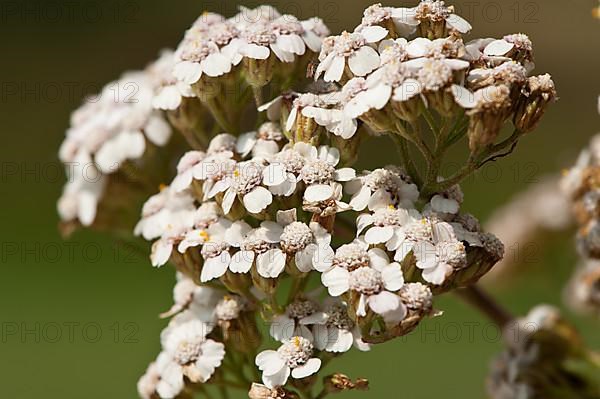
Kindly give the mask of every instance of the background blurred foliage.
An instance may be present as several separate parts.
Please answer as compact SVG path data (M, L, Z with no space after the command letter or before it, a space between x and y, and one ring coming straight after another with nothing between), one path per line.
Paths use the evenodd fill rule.
M232 15L238 2L182 0L168 2L155 0L63 1L2 1L0 8L2 46L1 79L2 125L0 207L1 232L0 307L0 371L3 396L23 399L46 397L77 398L134 398L135 383L159 349L159 333L164 324L156 315L170 306L174 276L171 268L153 270L145 258L105 236L89 232L76 234L67 244L57 235L55 203L64 181L56 156L71 110L78 106L84 94L91 94L126 70L141 68L163 48L175 46L190 23L205 9ZM475 26L470 38L521 32L529 34L535 45L537 72L551 72L557 84L561 100L553 106L538 131L522 140L514 155L487 168L464 186L466 197L464 208L482 219L516 192L543 176L569 165L599 125L596 103L600 88L598 74L600 25L591 18L592 0L552 1L464 1L456 1L457 11ZM380 346L366 354L353 352L342 362L334 362L328 369L371 380L371 393L347 393L342 398L401 396L408 399L443 397L481 398L489 361L501 348L496 328L451 296L435 303L445 316L427 322L409 337ZM524 314L532 305L542 302L561 305L561 290L576 260L570 235L556 236L524 262L510 283L487 282L496 296L515 313ZM369 1L328 1L304 0L271 2L282 11L304 18L320 15L334 32L355 27ZM360 167L395 161L395 155L381 138L366 144ZM569 314L591 345L600 348L599 323ZM384 5L414 5L398 1Z

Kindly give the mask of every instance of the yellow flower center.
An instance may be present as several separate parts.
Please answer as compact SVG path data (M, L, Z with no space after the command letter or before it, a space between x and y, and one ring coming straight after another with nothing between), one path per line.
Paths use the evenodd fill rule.
M208 241L209 241L210 236L209 235L206 231L203 230L199 232L199 235L203 240Z

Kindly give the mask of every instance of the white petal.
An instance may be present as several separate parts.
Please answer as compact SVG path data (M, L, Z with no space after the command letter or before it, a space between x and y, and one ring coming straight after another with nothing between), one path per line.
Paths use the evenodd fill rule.
M270 57L270 52L269 48L264 46L260 46L255 44L248 43L243 45L239 50L241 54L248 58L265 60Z
M230 59L223 55L218 52L209 55L201 62L201 66L204 72L207 75L211 77L217 77L229 72L230 72L232 66Z
M266 167L263 171L263 183L268 186L277 186L285 182L288 176L284 164L280 163L272 163Z
M201 281L206 282L224 275L228 267L231 258L229 252L224 252L218 256L205 260L201 273Z
M175 85L170 86L166 86L161 89L153 99L153 107L158 109L165 110L175 110L180 106L182 99L181 93Z
M341 295L349 290L349 273L347 270L340 267L336 267L331 270L324 273L321 276L322 283L327 287L330 295L336 297Z
M455 100L457 104L466 109L474 108L477 104L474 93L470 91L464 87L459 85L452 85L451 90Z
M290 34L288 35L282 35L277 38L277 43L278 47L287 52L299 55L304 55L306 48L305 42L298 35L294 34Z
M231 246L240 247L245 237L252 229L250 225L244 221L236 221L226 230L225 235L225 241Z
M383 243L389 240L393 235L394 231L392 227L390 226L378 227L380 226L373 226L366 232L365 237L366 242L370 244L378 244Z
M248 273L250 270L254 261L255 255L253 251L239 251L234 254L229 265L229 270L234 273Z
M340 329L335 329L329 337L329 341L325 351L329 352L338 353L343 353L348 351L352 346L354 342L354 337L352 332L346 330Z
M268 387L272 389L278 387L285 385L290 375L290 367L284 366L278 373L271 375L263 375L263 383Z
M329 345L330 329L325 325L316 324L313 328L313 335L315 340L314 345L319 350L323 350L327 347L328 343Z
M230 188L226 191L222 201L222 207L224 214L228 214L230 211L237 196L234 190Z
M151 260L153 267L159 267L167 263L171 255L173 249L173 245L167 240L160 239L154 243L152 247Z
M83 226L90 226L94 221L96 216L98 199L93 193L87 192L82 192L79 197L78 212L78 218Z
M415 244L413 248L413 252L417 258L416 267L423 269L428 269L436 266L438 262L435 246L428 242L422 241Z
M358 193L354 194L350 201L349 205L351 206L353 210L357 211L361 211L365 209L371 196L371 189L366 185L361 187L360 191Z
M285 315L279 315L272 320L270 328L270 333L271 337L278 341L285 341L291 339L294 335L295 321L291 319Z
M238 137L236 144L236 151L243 157L247 156L252 150L257 141L256 132L249 132L243 134Z
M324 184L314 184L307 187L304 194L304 200L311 202L318 202L325 201L331 198L334 194L334 189L332 186Z
M292 370L292 377L296 379L301 379L309 376L314 374L318 372L321 366L321 360L317 358L311 358L303 365Z
M313 254L312 262L315 269L320 272L324 272L331 269L332 265L333 258L335 254L333 249L328 245L320 245L317 250Z
M356 171L352 168L347 167L349 168L342 168L335 171L334 177L336 181L344 182L347 181L354 179L356 176Z
M373 216L369 214L365 213L358 216L356 221L357 227L357 236L360 235L363 230L367 227L373 223Z
M281 62L288 63L294 62L295 58L295 55L280 48L276 43L271 43L270 48L276 56Z
M446 198L440 195L435 195L431 200L431 204L432 208L435 212L444 213L454 214L458 213L459 209L459 203L455 200Z
M316 244L309 244L307 247L300 251L295 254L295 260L296 266L300 272L306 273L313 270L313 266L312 261L314 252L317 252L317 248L318 248Z
M385 266L386 267L389 263L389 258L384 250L377 248L371 248L368 252L371 267L381 272Z
M368 43L374 43L379 41L385 38L388 34L388 30L381 26L376 25L372 26L365 26L360 30L360 34L366 39Z
M327 82L337 82L341 80L344 71L345 65L345 58L342 56L336 56L332 59L331 63L325 72L324 79Z
M193 84L197 82L200 78L202 74L202 68L199 63L188 61L183 61L178 64L174 67L173 74L177 79L187 84Z
M171 136L172 131L170 125L161 117L157 115L152 115L149 120L144 129L145 134L149 141L157 145L158 146L162 146L166 145Z
M267 189L259 186L255 188L250 192L243 196L243 202L246 209L251 213L258 214L266 208L272 203L273 199L271 192Z
M255 362L256 366L266 375L273 375L279 372L285 365L285 360L281 357L277 351L271 350L265 350L257 355Z
M394 90L393 100L400 102L407 101L412 98L420 94L422 90L422 85L418 80L409 78L404 81L401 85Z
M416 58L425 57L428 53L431 47L432 43L429 39L425 38L416 38L410 42L407 47L406 50L410 58Z
M502 39L498 40L495 40L487 45L483 51L485 55L492 56L502 56L508 53L514 48L514 44L506 41Z
M368 46L364 46L359 49L352 54L348 59L348 65L350 69L355 76L364 76L369 73L375 69L380 66L380 61L379 54L372 48Z
M262 254L257 257L257 270L260 275L265 278L275 278L279 276L283 271L285 267L286 260L286 256L281 250L276 248L277 249L272 249Z
M382 315L386 313L395 311L400 307L401 303L400 299L397 295L387 291L383 291L377 295L373 295L368 298L369 307L376 313Z
M440 285L444 282L446 278L452 271L452 267L444 263L440 263L435 267L423 270L422 272L422 276L424 280L431 283L436 285Z
M404 279L400 264L394 262L389 265L384 267L381 272L384 283L386 290L391 291L396 291L400 289L404 284Z
M447 24L459 32L464 34L469 32L472 28L471 24L467 21L461 17L455 14L451 14L446 20Z

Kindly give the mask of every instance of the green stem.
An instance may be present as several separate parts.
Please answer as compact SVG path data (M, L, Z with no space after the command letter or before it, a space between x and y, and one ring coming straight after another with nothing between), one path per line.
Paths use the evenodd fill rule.
M391 133L390 135L396 144L400 157L403 166L405 170L411 178L418 186L422 186L422 179L410 156L408 140L397 134Z

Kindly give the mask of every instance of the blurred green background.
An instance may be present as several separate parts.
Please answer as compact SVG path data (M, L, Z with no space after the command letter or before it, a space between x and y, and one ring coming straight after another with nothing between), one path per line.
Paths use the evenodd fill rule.
M174 272L168 267L155 271L147 262L99 233L78 233L68 242L63 242L57 233L55 203L64 182L56 154L72 111L86 94L92 94L125 70L141 68L163 48L175 46L190 23L205 9L233 16L237 3L232 1L63 1L1 1L2 57L1 67L2 141L0 148L2 167L0 218L1 222L0 317L0 389L4 398L136 398L135 383L159 349L159 333L164 324L156 315L170 306ZM539 130L522 141L513 156L499 161L489 173L480 174L464 186L466 198L465 208L484 220L494 208L546 173L558 171L569 164L599 125L596 103L600 89L599 22L591 18L592 0L550 1L456 1L457 11L473 23L472 38L525 32L534 40L538 73L550 72L557 83L561 101L552 108ZM484 398L484 380L491 357L502 348L496 328L450 295L435 303L445 316L425 323L412 336L378 347L367 354L352 352L328 368L372 381L371 393L348 393L339 398L394 397L421 399L437 397ZM511 310L520 315L539 302L561 305L561 289L576 261L570 236L553 236L550 245L521 267L510 284L490 284L491 291ZM292 13L303 19L319 14L334 32L355 27L369 1L273 1L282 12ZM362 167L394 162L395 153L373 139L364 150ZM600 348L599 323L568 313L591 345ZM413 3L395 2L384 5L409 6Z

